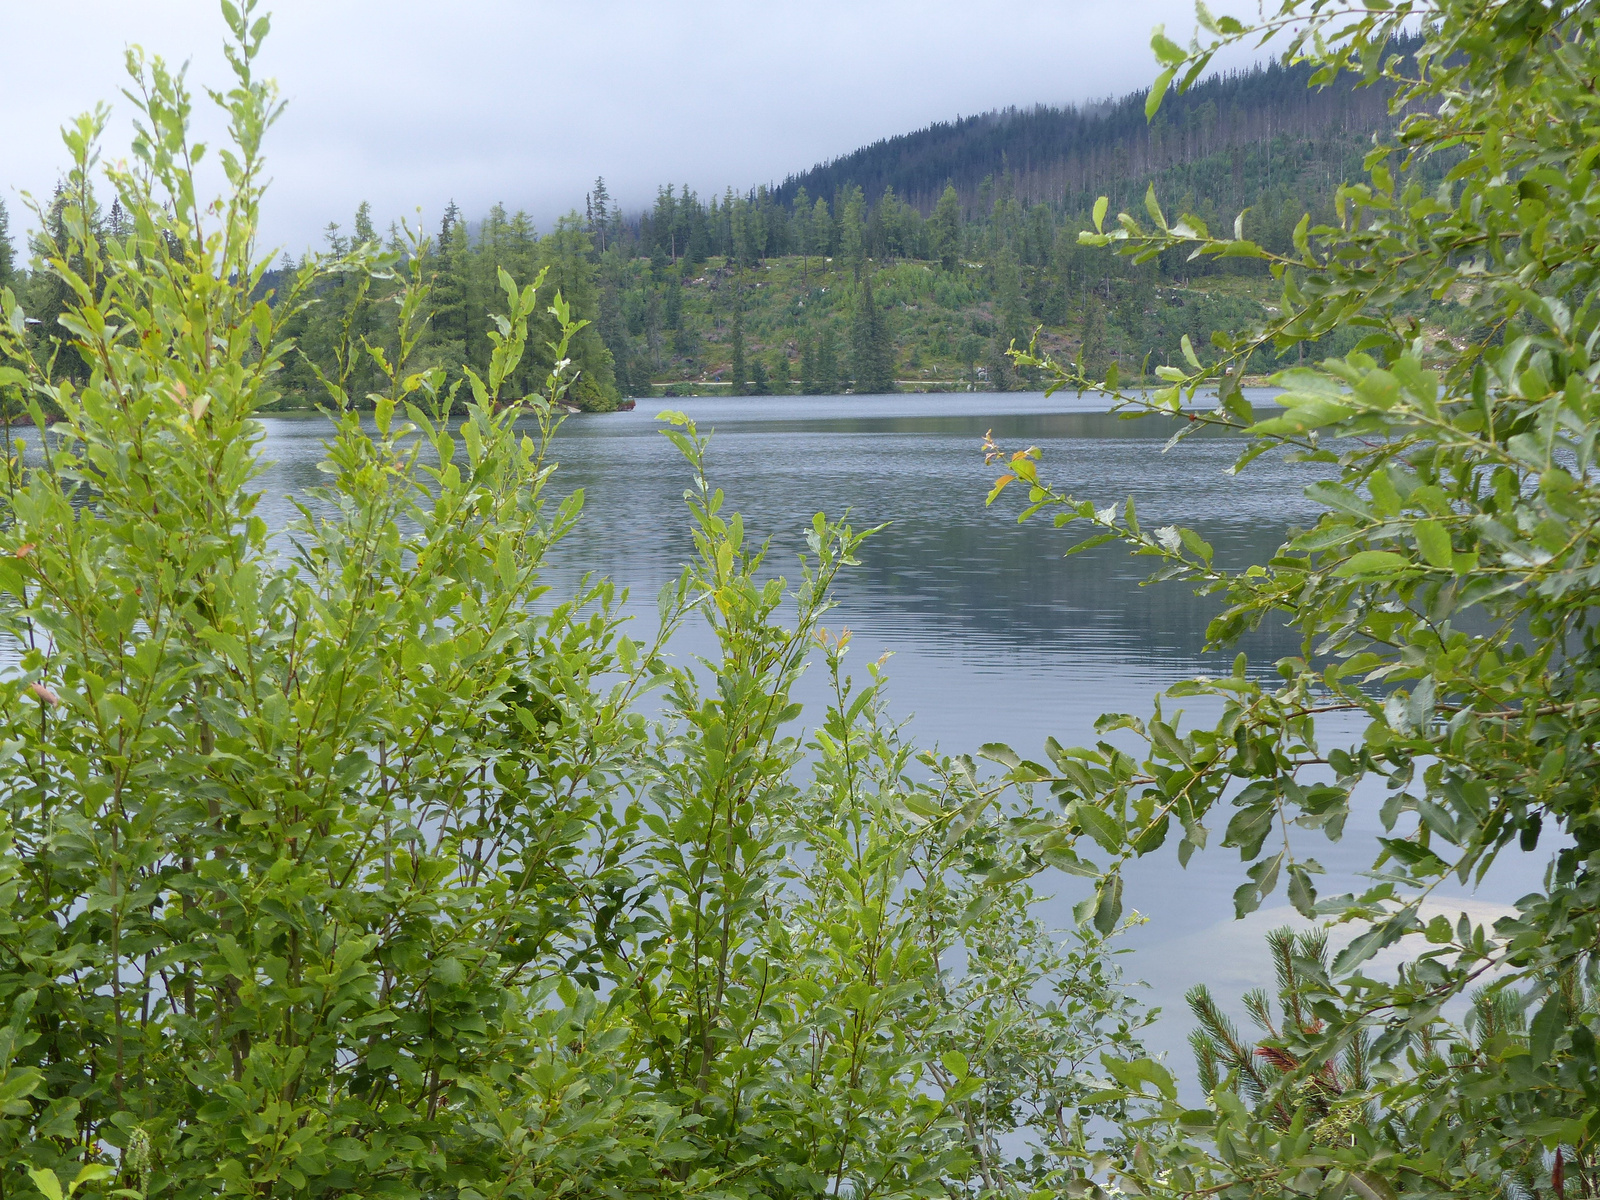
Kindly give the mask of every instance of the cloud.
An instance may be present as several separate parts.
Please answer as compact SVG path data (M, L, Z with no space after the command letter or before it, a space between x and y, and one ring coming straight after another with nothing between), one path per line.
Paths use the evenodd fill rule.
M979 5L951 0L774 0L599 0L583 5L485 0L443 5L406 0L284 0L275 6L264 70L278 79L291 105L268 143L275 183L264 219L267 239L297 248L313 241L329 219L344 222L364 198L384 221L423 208L429 225L452 197L472 216L497 201L528 209L542 225L581 201L596 174L630 207L643 206L663 182L689 183L702 193L772 181L878 138L994 107L1091 100L1143 86L1154 73L1147 35L1156 22L1186 35L1192 27L1190 0L1148 0L1119 6L1080 0L995 0ZM220 16L213 0L56 0L50 5L10 6L8 77L0 192L14 208L18 189L47 193L66 159L55 131L62 120L119 91L123 48L134 41L175 61L192 59L194 81L223 81ZM111 149L126 141L126 123L116 125Z

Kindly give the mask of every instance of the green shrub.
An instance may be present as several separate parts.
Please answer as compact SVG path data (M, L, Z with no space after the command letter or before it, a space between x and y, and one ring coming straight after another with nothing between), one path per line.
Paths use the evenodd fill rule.
M0 625L13 648L0 691L0 1184L5 1194L461 1197L918 1195L1043 1180L1084 1147L1083 1121L1119 1110L1093 1077L1098 1056L1136 1051L1139 1022L1096 935L1060 947L1031 915L1027 856L1004 814L967 761L918 757L881 718L881 672L858 688L842 671L848 638L823 629L830 585L865 536L817 516L797 588L762 575L763 557L701 471L706 442L679 416L667 433L687 456L696 558L661 596L658 630L631 637L609 580L557 597L540 578L545 553L579 523L583 495L550 501L552 415L573 387L570 309L505 275L486 368L458 389L416 358L430 307L425 239L392 256L364 247L306 264L269 299L253 243L276 92L254 72L267 21L229 4L228 194L211 204L195 196L186 86L160 61L131 57L141 131L128 161L105 176L131 223L125 236L100 229L92 174L105 110L70 127L65 251L44 265L74 296L61 321L86 369L77 383L37 356L13 293L0 293L0 385L22 395L38 438L17 440L0 466ZM332 276L357 287L398 274L394 339L378 350L344 327L323 377L330 415L324 487L299 496L300 521L277 534L258 515L263 430L252 415L276 401L292 323ZM830 673L834 699L807 742L790 689L814 655ZM555 330L554 370L533 395L515 390L534 323ZM718 647L703 674L664 653L684 621L706 621ZM357 363L376 363L381 389L352 396Z
M1180 864L1215 840L1248 863L1234 901L1243 916L1279 888L1305 917L1352 923L1356 936L1328 965L1300 958L1294 999L1315 1016L1268 1047L1294 1068L1252 1082L1240 1068L1222 1074L1203 1108L1186 1109L1130 1072L1128 1092L1153 1098L1135 1150L1111 1171L1122 1188L1171 1197L1595 1195L1600 1066L1592 992L1600 906L1600 669L1594 611L1600 577L1596 274L1600 260L1593 81L1600 69L1592 4L1374 3L1355 9L1289 0L1253 27L1200 10L1204 39L1185 52L1158 30L1152 42L1164 68L1150 97L1152 114L1171 80L1195 81L1219 48L1283 30L1319 85L1346 71L1394 86L1398 131L1366 156L1366 179L1337 188L1331 225L1302 220L1283 254L1163 213L1152 189L1143 215L1107 219L1104 199L1084 240L1146 260L1168 251L1265 261L1283 286L1279 313L1257 332L1227 341L1212 364L1185 340L1185 364L1159 368L1169 386L1150 397L1123 397L1114 370L1100 381L1058 368L1057 383L1100 389L1132 409L1190 417L1178 434L1213 425L1243 432L1238 470L1271 449L1302 464L1321 519L1289 537L1270 561L1226 572L1192 530L1141 527L1133 501L1101 508L1040 481L1036 450L1017 453L995 491L1020 478L1030 487L1029 508L1095 527L1088 544L1119 538L1224 605L1207 634L1218 649L1264 621L1286 622L1302 635L1301 652L1260 672L1240 657L1231 673L1179 683L1150 717L1102 717L1141 745L1136 755L1110 745L1054 750L1052 768L1018 768L1018 782L1051 784L1067 809L1048 845L1099 878L1082 915L1109 929L1123 907L1122 864L1175 841ZM1544 882L1493 927L1424 910L1442 888L1474 885L1504 855L1543 853ZM1320 895L1316 839L1338 840L1360 804L1383 825L1361 893ZM1281 414L1260 420L1239 390L1240 366L1265 350L1284 357L1355 333L1348 354L1279 375ZM1447 295L1463 307L1467 344L1429 344L1414 317ZM1171 702L1200 695L1221 719L1181 726ZM1410 937L1397 976L1372 968L1374 955ZM1364 1071L1341 1075L1337 1105L1316 1082L1357 1055ZM1420 19L1423 42L1413 57L1386 48ZM1472 1029L1446 1018L1467 1009Z

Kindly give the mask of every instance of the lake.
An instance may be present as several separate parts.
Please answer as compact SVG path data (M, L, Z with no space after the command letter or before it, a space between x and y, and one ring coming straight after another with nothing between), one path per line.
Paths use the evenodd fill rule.
M1151 564L1111 545L1065 559L1078 534L1043 519L1017 524L1025 493L1015 489L987 510L983 501L997 471L985 466L981 447L986 431L1007 448L1042 447L1041 475L1102 506L1134 496L1142 522L1188 524L1214 545L1219 561L1237 565L1269 556L1289 526L1314 520L1317 510L1302 494L1307 469L1265 456L1237 478L1226 473L1241 444L1234 438L1202 434L1164 452L1174 418L1123 420L1071 395L969 393L883 397L687 398L642 402L634 413L572 416L556 438L557 493L584 488L587 506L579 531L555 553L551 581L559 590L585 571L603 572L633 589L632 611L650 622L657 591L693 552L682 491L691 481L685 462L659 433L658 411L675 407L713 433L708 472L756 539L771 538L773 568L791 575L813 513L845 514L859 527L889 523L863 547L862 565L843 577L829 625L853 630L852 660L860 665L889 650L890 708L919 742L954 754L1000 740L1037 759L1047 735L1069 744L1094 739L1093 721L1106 711L1147 712L1155 693L1185 675L1229 670L1234 654L1205 655L1203 629L1214 605L1173 584L1142 586ZM1293 915L1279 896L1244 923L1232 920L1231 893L1244 877L1233 852L1213 848L1179 871L1170 846L1139 865L1128 881L1125 901L1151 919L1128 936L1128 973L1151 983L1147 998L1169 1013L1152 1039L1188 1070L1182 990L1204 979L1224 1001L1271 980L1260 934ZM268 417L266 517L276 525L288 517L281 495L318 482L322 421ZM1370 859L1371 836L1378 831L1375 797L1351 818L1344 843L1311 851L1330 871L1323 890L1347 890ZM1441 910L1492 917L1537 879L1532 863L1492 876L1482 896L1454 900ZM1265 629L1243 643L1260 670L1298 645L1284 629ZM1057 878L1051 915L1064 925L1081 881Z

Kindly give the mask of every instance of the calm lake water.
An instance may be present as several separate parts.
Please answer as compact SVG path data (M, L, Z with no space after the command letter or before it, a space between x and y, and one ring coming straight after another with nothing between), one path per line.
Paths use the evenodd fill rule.
M1178 585L1141 586L1151 565L1112 545L1064 559L1077 534L1041 520L1018 526L1021 490L985 509L995 470L984 465L981 445L987 430L1006 448L1042 447L1042 475L1101 505L1135 497L1142 522L1188 524L1213 544L1221 561L1238 564L1268 556L1290 525L1315 520L1316 509L1302 496L1306 469L1263 457L1238 478L1226 474L1240 443L1220 436L1196 436L1163 453L1176 422L1166 418L1118 419L1067 395L961 394L889 397L702 398L644 402L631 414L573 416L556 439L557 492L584 488L587 506L579 531L556 553L552 582L559 590L585 571L602 572L631 587L640 621L652 620L655 594L693 552L683 495L690 473L653 418L662 408L679 408L714 433L708 471L755 538L771 538L773 568L791 575L813 513L849 514L858 527L890 523L865 546L861 566L843 577L829 625L854 631L853 660L860 664L890 650L891 710L921 743L958 753L998 740L1040 758L1045 737L1092 742L1094 718L1106 711L1147 712L1154 694L1184 675L1227 670L1233 657L1203 654L1203 626L1213 608ZM1138 865L1125 896L1150 922L1129 936L1128 974L1150 982L1147 998L1170 1014L1151 1041L1174 1052L1188 1071L1182 990L1202 979L1227 998L1270 980L1260 934L1290 915L1279 898L1246 922L1232 921L1231 893L1244 879L1233 852L1215 849L1179 871L1169 849ZM278 524L289 515L279 496L319 482L321 420L268 417L268 519ZM1325 890L1355 886L1377 827L1376 797L1351 820L1344 843L1310 850L1330 871ZM1491 917L1533 881L1520 866L1447 908ZM1261 669L1297 645L1283 629L1267 629L1244 644ZM1058 879L1050 913L1066 925L1079 881Z

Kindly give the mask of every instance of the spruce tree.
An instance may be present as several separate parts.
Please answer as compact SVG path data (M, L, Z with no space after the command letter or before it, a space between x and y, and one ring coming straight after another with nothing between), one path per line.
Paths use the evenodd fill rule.
M946 270L953 270L959 262L960 240L960 207L959 196L952 182L948 182L929 220L930 251L933 257L937 258Z
M653 395L653 382L647 357L641 354L635 354L631 361L631 385L630 394L639 397L648 397Z
M840 389L838 359L835 335L830 325L823 329L816 348L814 373L815 381L815 394L836 394Z
M840 253L854 274L859 278L865 264L865 201L860 187L853 187L847 192L840 223Z
M593 322L601 309L592 239L583 229L581 215L572 212L558 220L554 231L537 243L541 266L548 267L544 290L540 293L540 303L545 306L558 290L576 317ZM587 324L573 335L567 353L580 374L567 396L581 408L591 411L611 411L616 406L617 392L613 357L595 324ZM556 337L555 319L546 313L537 318L538 338L530 337L529 357L546 369L552 364L547 350Z
M1012 380L1011 363L1006 351L1008 344L998 332L989 342L989 352L986 364L990 384L994 391L1005 391L1010 390Z
M28 296L22 308L37 321L29 326L29 339L35 343L42 358L59 355L56 362L61 373L75 380L85 380L88 374L86 365L78 351L64 338L59 319L72 303L73 294L68 284L54 271L35 269L28 278ZM45 211L43 226L30 237L32 257L39 260L70 255L71 251L64 213L68 202L63 186L58 183L49 208ZM73 259L72 266L76 269L82 268L81 260Z
M377 236L371 219L371 204L367 201L363 200L358 207L354 219L353 228L354 234L353 239L355 244L360 245L377 241Z
M793 380L791 364L784 349L780 346L771 352L772 365L770 373L772 393L780 395L789 394Z
M735 306L731 334L730 392L734 395L744 395L746 391L746 362L741 307Z
M590 227L600 254L605 252L611 212L611 198L604 180L601 175L596 180L589 198Z
M0 288L14 287L15 271L14 247L10 239L9 228L9 216L4 202L0 200Z
M996 297L1000 320L999 338L1002 348L1015 344L1017 349L1026 349L1029 342L1029 310L1021 289L1020 267L1010 248L1001 250L996 263Z
M353 275L342 278L330 300L338 320L348 326L348 336L343 339L351 370L348 392L364 404L368 393L382 388L381 375L376 364L363 347L363 343L381 343L378 327L380 321L370 294L364 294L359 279ZM351 247L377 243L377 235L372 223L370 203L362 201L354 215Z
M834 224L826 200L818 196L812 211L811 226L816 243L814 252L820 256L828 256L835 251Z
M109 236L119 241L125 239L132 231L132 227L126 212L121 203L120 197L114 197L106 220L105 231Z
M621 394L631 396L639 395L635 380L632 348L621 314L621 300L615 280L608 280L600 290L597 329L603 342L612 355L614 373Z
M449 369L459 368L465 360L466 332L465 258L469 248L459 208L452 199L443 214L438 239L432 249L433 290L431 297L433 309L431 323L434 362Z
M802 394L810 395L819 393L820 389L817 382L817 362L815 344L811 338L807 337L801 342L800 373L800 390Z
M1085 296L1080 331L1080 349L1082 369L1085 374L1097 378L1103 374L1107 366L1106 343L1106 329L1103 305L1096 296Z
M815 236L811 220L812 216L809 197L806 190L802 185L795 196L793 228L797 236L798 247L802 257L802 288L807 288L808 278L809 258L815 251Z
M956 358L970 375L983 349L984 343L975 330L969 329L962 334L955 347Z
M880 394L894 391L894 352L886 316L873 297L870 275L863 275L857 297L852 323L852 364L854 376L854 388L857 393Z
M9 237L9 216L4 203L0 200L0 291L7 289L17 290L20 284L15 267L14 249ZM0 412L8 425L17 411L15 406L20 397L18 390L12 387L2 387L0 391Z

